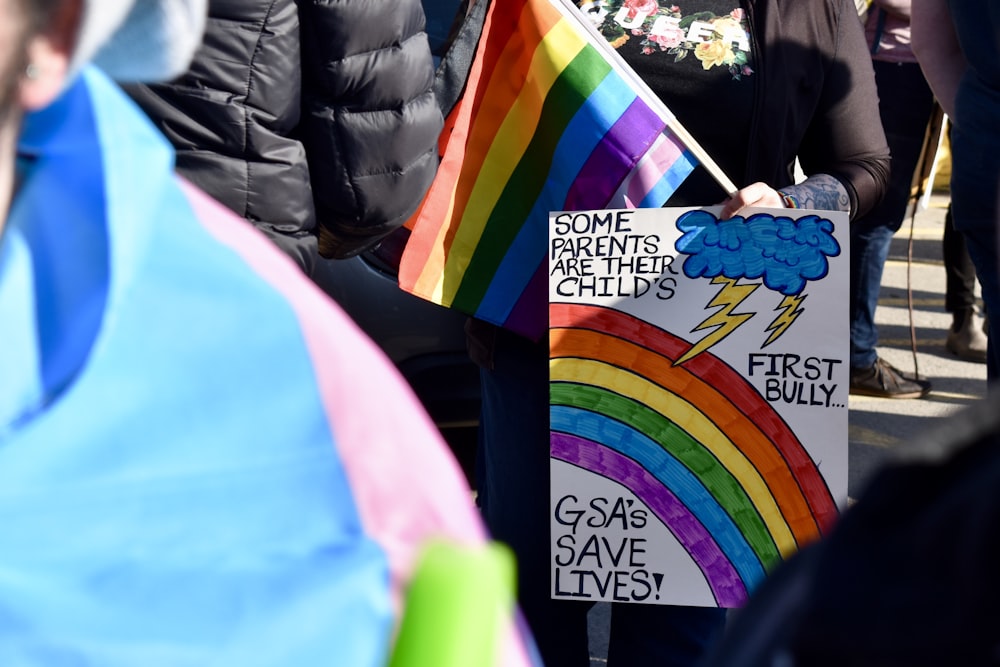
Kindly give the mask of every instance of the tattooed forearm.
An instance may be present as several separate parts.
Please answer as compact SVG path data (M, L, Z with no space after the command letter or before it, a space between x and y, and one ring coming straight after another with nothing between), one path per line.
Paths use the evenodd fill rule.
M841 182L832 176L824 174L817 174L795 185L783 188L782 191L793 196L798 202L801 208L824 210L850 211L850 201L845 188Z

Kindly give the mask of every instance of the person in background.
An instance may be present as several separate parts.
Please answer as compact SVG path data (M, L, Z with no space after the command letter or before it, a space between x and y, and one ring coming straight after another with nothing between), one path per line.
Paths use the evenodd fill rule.
M881 122L886 134L892 161L891 175L886 195L875 208L852 222L850 231L851 267L850 318L851 356L850 394L902 399L923 397L932 389L929 381L909 376L879 357L877 350L878 334L875 318L883 271L893 236L899 229L913 201L911 187L934 107L934 99L910 47L910 0L874 0L866 15L865 34L873 62L878 95Z
M431 539L477 549L487 538L459 468L408 387L378 349L265 237L174 172L172 147L111 79L164 79L184 71L204 23L204 3L190 0L0 0L0 378L0 663L12 665L307 665L327 663L372 667L386 665L416 560ZM505 622L502 665L528 664L528 637Z
M872 64L853 0L695 0L685 3L662 0L627 4L635 9L618 51L740 188L729 196L701 166L679 186L668 206L702 206L724 202L720 218L733 216L746 207L798 207L849 212L851 220L865 215L884 196L889 170L889 152L879 118ZM482 462L478 498L492 536L511 545L519 560L519 598L547 667L585 667L589 665L587 603L550 599L549 480L549 429L548 340L533 341L474 318L467 325L470 353L480 367L483 402L480 436ZM611 667L635 665L693 666L722 632L725 609L646 605L613 604L608 662ZM653 33L659 16L668 16L667 25L686 25L697 16L703 37L687 41L679 32ZM624 4L619 2L586 3L598 21L612 21ZM796 184L793 174L797 155L807 178ZM744 38L730 42L721 38L738 32Z
M952 171L950 185L952 218L955 230L963 235L975 267L987 316L1000 311L1000 271L997 228L1000 221L1000 128L996 121L1000 116L1000 6L988 0L953 2L946 0L913 0L912 19L913 48L927 81L951 122ZM1000 377L1000 350L996 343L996 327L988 327L987 379L991 387Z
M434 71L421 0L380 0L365 3L280 0L238 3L210 0L204 41L187 72L170 82L127 87L129 92L176 148L178 172L260 229L311 276L318 254L324 258L346 258L375 246L410 217L427 191L438 166L437 141L444 122L432 91Z
M945 299L945 310L952 314L952 323L949 328L946 340L946 349L962 360L980 363L987 363L987 338L984 332L989 328L986 320L977 314L977 300L975 292L976 278L975 266L969 254L965 238L955 230L951 205L949 204L945 219L942 243L943 260L946 280Z

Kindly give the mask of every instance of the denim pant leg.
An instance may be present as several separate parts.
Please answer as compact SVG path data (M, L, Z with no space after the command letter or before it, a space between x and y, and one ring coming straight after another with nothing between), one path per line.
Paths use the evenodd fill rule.
M884 266L894 233L899 229L907 212L913 175L920 157L926 131L933 107L933 96L918 65L914 63L899 64L874 61L874 66L879 95L880 114L892 158L892 168L886 196L874 209L851 223L850 245L851 259L851 294L850 303L851 367L858 368L871 366L876 361L878 337L875 316Z
M492 352L494 368L481 370L482 396L482 423L480 429L480 453L482 457L479 502L486 523L493 537L509 545L517 557L518 593L520 605L533 634L546 667L589 667L587 616L591 603L550 599L550 529L548 346L545 340L537 344L504 331L498 331Z
M878 334L875 315L884 267L894 232L890 227L882 225L868 227L852 224L850 232L850 362L851 368L866 368L873 365L877 357Z
M726 609L617 603L612 606L612 615L608 662L608 667L641 667L652 664L658 667L690 667L699 663L713 643L721 637L727 614Z

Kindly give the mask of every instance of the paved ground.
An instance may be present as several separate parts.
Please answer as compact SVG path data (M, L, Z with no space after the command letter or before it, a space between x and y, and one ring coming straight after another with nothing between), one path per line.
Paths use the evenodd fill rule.
M945 347L945 337L952 317L944 311L944 274L941 251L944 216L948 200L946 194L932 197L930 207L918 214L912 236L912 263L906 262L910 236L909 222L897 233L886 269L876 318L879 325L882 356L902 369L915 370L934 383L930 396L920 400L896 400L850 397L849 459L850 463L849 494L855 495L866 478L894 447L940 422L942 418L983 397L985 393L986 365L958 360ZM913 303L912 322L916 351L915 358L911 346L911 317L908 303L911 298Z
M921 400L895 400L852 396L849 403L849 496L855 496L871 473L891 455L893 448L940 424L944 418L985 396L986 365L961 361L945 349L945 340L951 317L944 309L944 273L941 248L945 212L948 202L947 194L935 194L928 207L917 214L912 230L909 219L895 237L885 272L876 318L880 333L880 354L898 368L917 372L933 382L932 394ZM605 664L609 605L601 604L591 614L591 667Z

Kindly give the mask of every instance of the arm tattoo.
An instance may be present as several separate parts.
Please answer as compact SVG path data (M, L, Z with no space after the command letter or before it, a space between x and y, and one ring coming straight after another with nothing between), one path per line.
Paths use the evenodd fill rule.
M802 208L845 211L850 212L850 201L845 188L839 180L832 176L825 174L817 174L795 185L781 189L794 196Z

